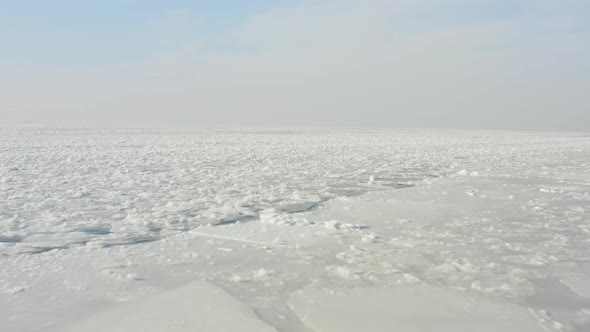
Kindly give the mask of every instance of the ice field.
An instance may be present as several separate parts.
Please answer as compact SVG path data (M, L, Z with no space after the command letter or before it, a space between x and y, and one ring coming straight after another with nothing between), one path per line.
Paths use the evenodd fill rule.
M492 131L351 129L207 130L200 131L53 129L52 128L0 128L0 331L287 331L291 332L366 331L590 331L590 134Z

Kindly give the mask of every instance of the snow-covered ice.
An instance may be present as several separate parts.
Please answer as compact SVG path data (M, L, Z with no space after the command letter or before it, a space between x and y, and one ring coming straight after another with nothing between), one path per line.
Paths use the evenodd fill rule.
M471 296L462 292L431 286L407 286L392 288L363 288L326 290L311 288L296 292L290 299L290 304L305 323L314 331L352 332L357 331L404 331L411 332L434 331L446 332L463 331L480 331L484 332L509 331L527 332L532 331L543 331L527 309L512 304L500 303Z
M184 331L380 331L399 329L406 331L590 331L590 135L565 133L397 130L245 130L225 131L87 130L36 128L1 128L0 133L0 331L125 331L130 329Z
M204 282L194 282L176 289L170 290L143 300L132 301L123 305L117 306L112 310L99 313L77 322L72 326L60 327L60 331L131 331L136 330L148 332L153 331L170 331L174 332L187 331L235 331L254 332L277 331L273 327L259 320L252 308L240 302L220 289Z

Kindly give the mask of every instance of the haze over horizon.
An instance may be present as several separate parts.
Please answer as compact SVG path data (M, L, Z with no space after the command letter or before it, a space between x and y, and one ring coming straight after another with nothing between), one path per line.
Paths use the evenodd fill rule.
M0 7L0 32L3 41L0 53L0 126L26 123L123 127L145 126L168 127L235 126L367 126L590 131L590 110L588 99L590 83L590 2L581 0L525 0L521 1L463 0L336 1L332 0L174 1L105 0L97 3L60 0L5 2Z

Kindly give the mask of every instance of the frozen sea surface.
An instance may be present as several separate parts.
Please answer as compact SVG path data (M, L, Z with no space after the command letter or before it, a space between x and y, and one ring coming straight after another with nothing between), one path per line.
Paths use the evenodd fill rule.
M367 330L385 331L392 327L409 331L471 331L478 329L517 331L590 331L590 136L585 134L473 131L377 130L254 130L220 131L84 130L37 128L4 128L0 130L0 328L12 331L127 330L131 327L188 331L194 330L223 331L244 325L244 330L321 331ZM170 311L172 303L182 308Z
M151 241L205 224L221 224L258 219L262 211L273 209L279 214L297 213L313 209L333 198L360 195L367 192L408 186L427 178L437 177L450 171L457 159L462 157L461 151L437 151L443 142L437 137L414 137L408 142L403 135L374 132L331 133L319 131L249 132L181 132L8 129L0 132L1 163L0 168L0 216L3 221L0 227L0 254L32 253L83 244L110 246ZM427 151L419 146L429 146Z

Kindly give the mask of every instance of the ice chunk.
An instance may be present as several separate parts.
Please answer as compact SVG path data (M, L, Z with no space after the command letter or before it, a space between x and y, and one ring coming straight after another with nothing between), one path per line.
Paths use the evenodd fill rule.
M124 305L105 312L100 312L61 331L85 331L89 332L98 331L142 331L146 332L159 331L179 332L184 331L238 331L251 332L277 331L259 319L253 309L237 300L219 288L204 282L195 282L177 289L159 294L150 298L129 302Z
M511 304L490 301L455 291L432 286L420 286L379 289L375 288L335 289L308 288L293 294L289 303L297 315L304 323L316 332L378 331L431 332L470 332L474 331L485 332L507 331L522 332L544 332L528 309Z

